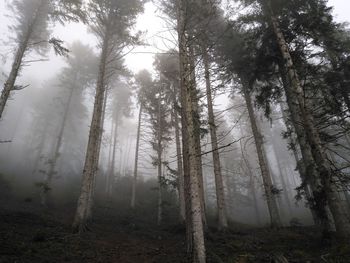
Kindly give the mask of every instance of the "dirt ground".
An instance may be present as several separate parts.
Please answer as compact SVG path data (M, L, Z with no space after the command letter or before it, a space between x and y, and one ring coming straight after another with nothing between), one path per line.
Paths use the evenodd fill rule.
M72 233L70 227L71 217L63 216L62 212L56 214L33 209L29 210L0 208L0 263L24 263L28 262L39 263L43 262L54 263L69 262L134 263L153 263L190 262L186 256L186 251L183 226L169 225L160 227L135 220L129 215L111 215L101 210L96 212L95 219L90 225L91 230L81 236ZM214 229L210 229L206 235L208 262L226 263L275 262L277 258L286 258L288 262L333 263L341 263L350 262L350 250L349 243L344 245L322 241L316 229L308 227L288 228L275 231L268 229L255 229L233 225L233 228L223 233L218 232Z

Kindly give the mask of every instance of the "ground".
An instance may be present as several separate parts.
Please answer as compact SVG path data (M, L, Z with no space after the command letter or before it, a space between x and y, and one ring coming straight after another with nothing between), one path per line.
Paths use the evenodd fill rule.
M140 221L135 221L131 215L112 215L105 211L97 211L94 220L90 226L90 231L80 236L72 233L70 226L71 218L58 213L37 210L1 208L0 217L0 263L20 263L33 262L37 263L46 262L52 263L71 262L92 262L145 263L152 262L156 263L189 262L186 258L184 236L184 230L181 226L171 225L159 227ZM223 233L212 229L208 230L206 242L207 246L208 262L228 263L269 262L283 262L274 260L278 258L285 258L290 262L327 262L341 263L350 262L350 249L348 245L342 245L335 243L323 242L318 233L317 229L306 227L287 228L278 230L264 229L256 229L235 225L233 228Z

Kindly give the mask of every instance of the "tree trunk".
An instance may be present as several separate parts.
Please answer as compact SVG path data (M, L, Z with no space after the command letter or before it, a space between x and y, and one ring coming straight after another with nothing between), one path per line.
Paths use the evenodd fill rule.
M90 192L89 194L87 216L87 220L91 220L92 216L92 212L94 201L95 188L96 180L98 174L100 170L99 169L99 161L101 153L102 137L103 137L104 127L105 115L107 104L108 91L106 87L104 94L104 97L102 113L100 128L100 133L98 139L97 145L96 154L99 157L95 160L96 164L95 162L96 171L92 182L92 186L90 188Z
M113 187L115 182L115 171L116 153L117 140L118 132L118 123L117 125L118 119L116 119L114 123L114 134L113 138L112 155L109 174L108 177L107 195L109 200L113 199L112 198L113 191Z
M35 25L39 17L40 10L44 4L40 3L37 7L33 15L33 19L29 25L23 37L20 41L11 69L9 76L4 85L0 98L0 119L1 119L7 102L10 96L11 91L15 90L15 83L22 65L22 62L26 52L28 49L28 45L31 37L35 29Z
M248 158L246 158L243 148L242 143L242 141L240 141L240 145L242 157L247 169L249 177L249 184L251 193L253 197L255 215L257 224L260 225L262 221L261 220L260 214L258 201L255 184L254 180L254 176L252 172L252 171ZM241 129L241 134L243 134L242 130Z
M109 177L111 169L111 165L113 156L113 146L114 130L114 126L112 122L111 128L109 142L108 162L108 167L106 175L106 180L105 190L106 196L108 199L109 184L110 177L109 179Z
M158 193L157 220L157 225L159 226L162 222L162 164L163 166L162 159L162 132L162 128L161 121L162 123L161 116L162 112L161 111L161 106L162 96L160 92L158 100L158 118L157 139L157 150L158 180Z
M314 119L304 99L304 92L300 83L299 76L295 69L292 58L289 52L289 49L276 17L272 14L272 9L269 7L271 15L271 22L284 63L285 67L290 83L289 87L290 91L286 92L287 100L292 100L301 116L301 125L302 125L307 137L307 142L309 143L314 160L317 166L318 171L323 184L324 196L323 198L328 202L330 210L333 216L338 236L342 238L350 238L350 222L348 213L342 206L337 193L337 187L332 182L332 171L324 150L322 144L319 133L315 125Z
M293 216L291 201L288 192L289 194L289 187L286 182L286 177L285 179L286 174L284 173L282 169L282 165L277 154L277 151L276 146L274 141L271 142L272 145L273 153L275 157L277 164L277 166L278 170L282 185L282 193L284 196L284 197L287 207L289 214L289 216ZM283 207L285 207L284 205ZM271 133L272 135L272 132Z
M263 138L258 128L254 111L249 91L249 84L243 83L243 91L248 111L252 130L255 142L256 149L258 157L265 193L270 216L271 224L272 227L277 228L282 226L282 224L277 204L276 196L273 192L273 185L271 175L268 168L264 154Z
M198 177L200 196L202 212L202 219L205 230L207 227L206 212L205 197L204 180L203 176L202 163L201 138L200 128L201 122L200 124L199 105L198 92L196 88L197 87L195 70L196 70L194 55L194 49L191 45L189 48L189 55L188 57L190 69L189 74L190 80L194 88L192 103L193 113L194 127L197 132L195 134L196 151L197 153L196 155L197 161L196 165L198 173Z
M217 205L218 213L219 229L224 229L228 227L227 217L226 210L226 206L223 181L221 169L220 158L218 147L215 119L213 105L213 101L211 89L211 83L210 76L208 52L205 46L202 49L203 57L203 61L205 70L206 90L208 109L208 118L210 133L214 170L216 190Z
M42 187L41 194L41 205L46 207L48 204L49 193L53 176L57 172L55 171L56 167L57 161L60 156L60 152L62 144L63 139L63 135L66 127L68 115L70 108L71 103L74 92L74 87L71 87L71 88L67 102L65 106L64 115L61 122L56 144L55 143L54 153L52 158L49 163L49 169L44 183L44 187Z
M204 238L204 231L203 227L201 199L199 185L199 172L197 168L198 158L197 153L196 138L200 132L196 128L195 121L195 115L198 114L193 107L193 101L197 101L197 96L195 87L188 77L191 75L191 68L189 64L186 30L185 13L186 15L186 2L183 0L178 0L178 16L177 25L179 45L180 65L181 89L183 114L182 119L184 121L183 129L186 131L183 134L184 146L188 143L188 148L183 147L184 167L190 170L185 172L185 184L189 184L184 188L190 192L190 199L186 202L190 202L191 212L191 218L187 218L186 220L191 220L190 233L192 234L190 242L193 243L192 250L193 262L206 263L206 254ZM188 163L185 162L185 158L188 158Z
M177 110L177 104L175 98L174 100L174 106L173 113L174 117L175 137L176 146L177 160L177 172L178 190L179 194L180 214L180 219L181 223L184 223L186 218L185 196L184 185L183 165L180 141L180 135L179 118Z
M105 77L108 46L108 37L106 33L103 43L97 84L92 120L90 128L89 137L84 168L83 173L81 191L78 201L77 209L73 225L73 230L81 232L86 230L89 211L89 202L91 202L92 191L94 184L95 174L96 174L99 156L99 143L101 143L100 137L102 132L102 120L104 99L104 95L106 91Z
M138 168L139 151L140 139L141 128L142 120L142 116L143 106L141 102L139 111L138 122L137 134L136 143L135 157L134 168L134 173L132 187L131 206L132 210L133 209L135 208L136 196L136 188L137 184Z

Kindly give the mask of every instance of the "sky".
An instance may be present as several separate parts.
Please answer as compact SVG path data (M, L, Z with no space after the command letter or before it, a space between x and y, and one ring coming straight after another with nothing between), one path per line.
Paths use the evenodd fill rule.
M163 21L161 11L151 3L145 5L145 11L138 19L135 30L140 30L144 32L144 40L148 46L144 47L139 47L135 49L126 57L126 61L128 68L135 72L145 69L152 70L153 57L155 52L163 52L167 49L173 47L175 39L169 32L169 25ZM79 40L85 43L89 43L92 47L96 46L95 37L87 31L83 25L77 24L70 24L67 26L57 26L52 34L60 38L68 43ZM334 7L334 14L337 21L342 22L350 22L350 0L329 0L329 5ZM50 55L50 61L45 63L45 74L48 78L53 77L57 70L64 65L62 59L54 56ZM8 36L7 25L9 19L5 16L10 13L5 9L5 0L0 0L0 36ZM0 54L7 53L7 67L9 66L12 54L11 50L8 43L1 43L5 40L0 38ZM36 77L42 77L42 63L38 63L27 69L27 74Z

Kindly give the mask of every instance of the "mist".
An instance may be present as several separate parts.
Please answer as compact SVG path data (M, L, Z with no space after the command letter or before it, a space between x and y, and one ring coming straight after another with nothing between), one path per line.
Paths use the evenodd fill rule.
M0 131L0 262L277 262L350 262L350 59L350 39L347 10L350 6L346 1L313 0L309 2L272 0L237 1L169 0L6 0L0 2Z

